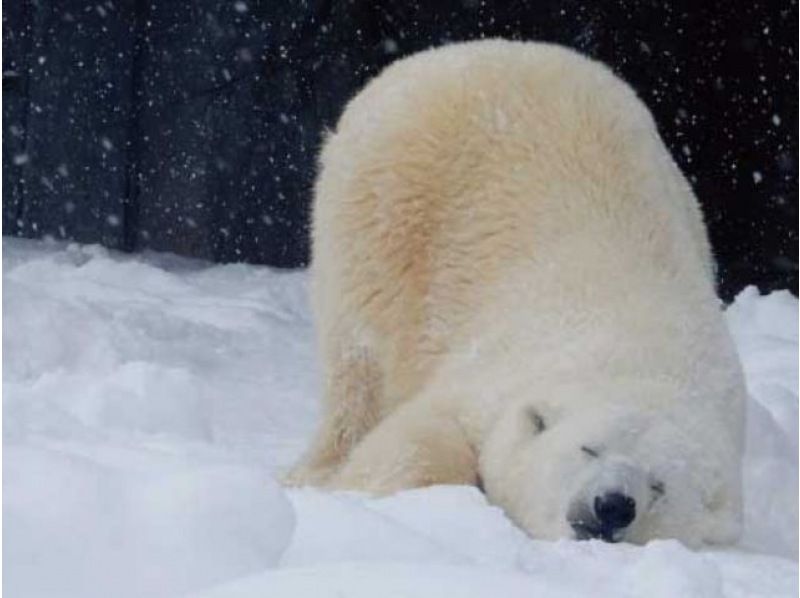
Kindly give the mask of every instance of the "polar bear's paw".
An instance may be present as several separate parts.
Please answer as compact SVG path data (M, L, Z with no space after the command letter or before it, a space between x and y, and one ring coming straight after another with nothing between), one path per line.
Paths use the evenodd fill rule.
M322 487L327 485L329 480L337 470L337 465L333 464L327 464L323 465L302 461L281 476L281 482L284 486L291 487L302 487L307 486Z

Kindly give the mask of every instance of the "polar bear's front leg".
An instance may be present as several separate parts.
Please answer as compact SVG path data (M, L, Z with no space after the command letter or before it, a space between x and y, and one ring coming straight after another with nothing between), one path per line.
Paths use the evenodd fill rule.
M358 490L380 495L388 494L401 490L439 484L466 484L473 485L477 483L477 456L456 419L442 408L429 402L417 400L401 406L372 430L353 451L341 468L327 483L328 488Z
M284 484L297 486L309 485L316 486L323 485L347 457L352 449L369 431L379 419L381 376L377 361L366 347L349 347L346 351L331 351L334 355L326 363L325 397L322 420L310 447L299 463L284 477Z

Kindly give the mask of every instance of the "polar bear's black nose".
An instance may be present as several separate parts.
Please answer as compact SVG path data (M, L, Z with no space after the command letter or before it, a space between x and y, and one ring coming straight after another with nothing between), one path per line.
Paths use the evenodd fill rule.
M610 492L601 496L597 496L594 501L594 511L603 536L613 536L613 532L626 527L635 519L636 513L636 504L633 498L618 492Z
M636 503L633 498L620 492L608 492L595 496L593 503L581 500L574 502L568 511L567 519L574 531L576 539L583 540L595 538L610 542L618 542L623 538L625 529L636 519Z

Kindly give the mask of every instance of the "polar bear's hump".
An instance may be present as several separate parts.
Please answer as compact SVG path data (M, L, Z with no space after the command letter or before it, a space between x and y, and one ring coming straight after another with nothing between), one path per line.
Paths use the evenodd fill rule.
M603 264L636 257L628 269L678 269L686 253L709 274L711 259L700 213L689 187L664 148L650 114L632 90L604 66L561 47L545 44L491 40L442 47L393 63L352 100L322 151L314 208L314 258L318 296L340 295L380 336L392 336L398 368L419 353L433 355L444 351L496 282L513 267L542 267L555 260L560 271L568 271L571 263L590 263L599 250L609 252ZM592 243L571 243L567 253L560 249L566 239L592 236ZM319 309L331 309L327 300ZM380 329L390 320L392 329Z

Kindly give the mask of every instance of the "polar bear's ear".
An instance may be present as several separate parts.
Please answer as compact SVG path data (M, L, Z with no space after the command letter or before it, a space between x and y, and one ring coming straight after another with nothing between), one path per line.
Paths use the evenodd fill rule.
M532 407L528 407L526 410L526 414L532 423L536 434L541 433L547 429L547 426L544 419L540 413L536 409Z

